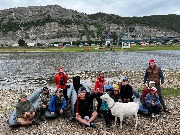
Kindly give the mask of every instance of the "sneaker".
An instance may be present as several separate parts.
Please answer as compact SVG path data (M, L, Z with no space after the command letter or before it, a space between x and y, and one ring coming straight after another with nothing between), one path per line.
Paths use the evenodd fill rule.
M41 125L36 121L32 121L32 125Z
M70 122L71 121L74 121L75 120L74 117L69 117Z
M90 127L95 128L96 128L96 125L94 123L90 123Z
M159 117L161 115L157 114L156 113L156 117Z
M170 111L167 107L165 110L164 108L164 112L170 113Z
M153 118L155 118L156 117L154 113L152 113L151 116Z
M110 124L106 124L106 128L110 128Z

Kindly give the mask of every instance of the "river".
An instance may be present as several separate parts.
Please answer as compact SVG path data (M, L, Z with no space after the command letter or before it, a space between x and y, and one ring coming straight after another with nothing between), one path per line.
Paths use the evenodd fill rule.
M74 52L62 53L33 53L35 52L29 53L0 53L0 85L1 89L26 88L40 87L49 81L50 82L56 73L59 66L63 66L67 73L68 72L74 73L86 71L92 72L95 71L106 71L129 70L143 70L147 68L149 59L154 58L158 66L162 67L162 69L170 69L175 70L180 68L180 51L171 51L134 51L112 52L84 52L78 53Z

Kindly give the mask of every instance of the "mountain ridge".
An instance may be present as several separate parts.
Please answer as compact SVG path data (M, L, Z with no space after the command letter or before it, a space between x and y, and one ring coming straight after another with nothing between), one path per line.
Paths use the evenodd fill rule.
M0 10L0 40L17 40L21 38L25 39L29 42L40 40L42 42L51 42L54 40L66 42L82 40L84 41L88 41L105 40L105 35L109 34L112 41L116 41L120 39L132 39L136 40L143 39L158 37L169 36L178 36L180 32L180 24L177 22L180 20L180 16L175 14L165 15L157 15L138 17L123 17L113 14L100 13L92 14L81 13L75 10L62 8L61 6L57 5L48 5L46 6L38 6L20 7Z

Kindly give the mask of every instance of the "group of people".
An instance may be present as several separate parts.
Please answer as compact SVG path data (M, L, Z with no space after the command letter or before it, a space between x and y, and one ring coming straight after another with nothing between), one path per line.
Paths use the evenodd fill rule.
M75 103L74 108L75 119L79 122L86 127L90 127L94 128L97 126L93 122L95 118L103 116L107 127L111 126L111 121L115 118L111 114L111 112L106 102L101 100L99 96L102 96L104 92L109 92L110 97L114 99L115 102L122 102L124 103L133 102L133 89L131 85L129 85L128 78L124 77L116 84L114 84L111 90L106 89L107 83L103 73L100 73L96 79L93 92L89 93L85 87L81 87L79 93ZM141 98L141 102L143 106L148 110L148 114L153 117L158 116L163 107L164 112L168 111L165 105L164 101L162 97L161 88L164 83L164 78L163 73L160 67L156 66L155 60L151 59L149 62L149 66L146 70L144 78L144 85L146 86L142 93ZM54 95L51 95L47 87L44 87L42 95L41 95L39 104L40 104L39 111L41 115L43 114L45 109L49 109L50 113L53 115L54 113L61 114L65 113L64 111L69 101L67 94L67 89L66 85L68 81L68 76L64 72L62 67L60 67L57 74L54 79L55 83L56 83L57 89ZM31 102L27 100L27 95L22 94L18 103L16 107L17 113L17 122L22 125L32 124L34 123L33 119L35 116L34 108ZM97 108L94 107L93 99L96 99L97 103Z
M16 106L16 118L17 122L21 125L35 124L39 124L34 120L35 115L38 113L39 113L39 115L43 115L46 109L47 109L50 111L51 115L54 115L55 113L60 115L64 113L64 111L66 108L69 100L67 94L67 89L66 85L68 80L68 76L64 73L62 66L58 68L58 73L54 78L54 80L56 84L57 89L55 92L55 94L50 93L49 89L46 87L45 87L41 90L43 91L39 99L39 107L38 112L35 109L32 103L28 100L27 99L27 95L25 94L21 94L20 97L19 101Z

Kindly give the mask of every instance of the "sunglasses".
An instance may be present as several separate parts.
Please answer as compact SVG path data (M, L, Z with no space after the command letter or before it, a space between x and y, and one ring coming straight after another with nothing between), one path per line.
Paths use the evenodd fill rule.
M62 93L63 93L63 90L61 90L57 92Z
M27 98L27 96L23 97L21 98Z

